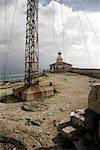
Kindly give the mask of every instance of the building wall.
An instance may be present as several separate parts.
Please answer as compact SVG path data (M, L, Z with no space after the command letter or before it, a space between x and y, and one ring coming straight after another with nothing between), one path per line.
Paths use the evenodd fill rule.
M81 74L86 75L97 78L100 78L100 69L84 69L76 68L72 68L71 72L77 73Z
M64 72L71 71L72 67L73 66L65 64L61 65L63 64L59 65L61 64L57 64L55 65L50 65L50 71L53 72Z
M56 66L55 71L54 71L53 65L51 70L51 67L50 70L52 72L65 72L69 71L74 73L78 73L83 75L87 75L91 77L98 78L100 79L100 69L89 69L85 68L87 69L76 68L72 68L72 66L66 64L66 65L67 66L63 66L61 70L60 67L58 70ZM64 70L63 68L64 67Z

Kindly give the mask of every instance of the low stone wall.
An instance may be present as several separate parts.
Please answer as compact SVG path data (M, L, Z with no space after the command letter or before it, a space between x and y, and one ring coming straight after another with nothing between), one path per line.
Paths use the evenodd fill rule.
M91 77L98 78L100 79L100 69L86 69L76 68L72 68L71 72L76 73L82 74L83 75L87 75Z

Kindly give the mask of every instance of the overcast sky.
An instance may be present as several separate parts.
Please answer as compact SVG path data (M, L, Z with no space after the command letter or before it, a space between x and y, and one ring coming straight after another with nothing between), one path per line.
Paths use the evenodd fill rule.
M48 68L49 64L56 61L57 54L60 50L63 54L64 61L71 63L73 67L90 68L90 67L95 68L100 68L100 23L99 19L100 15L100 0L76 0L77 4L76 8L75 0L62 0L62 2L59 0L40 0L39 3L39 41L40 49L39 47L40 57L40 68L44 69ZM17 6L14 23L10 48L9 51L7 63L7 69L8 73L23 73L24 71L25 44L26 10L26 0L17 0ZM0 0L0 72L4 73L5 55L5 9L4 0ZM9 38L11 31L12 22L14 13L15 3L16 0L7 0L7 8L6 12L7 16L6 25L7 36L6 40L7 44L7 52L9 45ZM79 15L81 20L81 26L80 24ZM79 11L77 13L77 7ZM82 32L82 27L83 29L84 32ZM84 8L84 13L83 11Z

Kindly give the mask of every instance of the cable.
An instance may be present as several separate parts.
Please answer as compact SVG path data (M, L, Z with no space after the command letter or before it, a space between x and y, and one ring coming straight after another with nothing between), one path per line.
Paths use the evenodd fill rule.
M62 7L63 1L61 0L61 12L62 24L62 41L64 54L64 60L65 58L65 38L64 29L64 25L63 12L63 5Z
M6 29L6 22L7 24L6 18L7 20L6 12L7 4L6 0L5 1L5 60L4 73L4 81L6 78L6 61L7 49L6 36L7 36Z
M11 29L9 41L8 47L8 51L10 49L11 43L13 32L13 30L15 18L17 6L17 0L15 1L15 5L13 18Z
M12 23L10 34L9 40L8 43L8 49L6 46L6 50L5 63L5 67L4 78L6 75L7 65L9 54L9 52L11 44L12 37L13 33L13 29L14 25L15 17L17 5L17 0L15 1L15 5L14 12ZM6 0L5 1L5 13L6 11ZM6 14L5 16L5 23L6 21ZM6 27L5 28L5 35L6 33ZM5 25L6 26L6 22ZM5 36L6 38L6 35Z
M7 36L6 26L7 22L7 16L6 12L7 6L7 1L5 0L5 60L4 73L4 79L3 79L5 83L6 79L6 61L7 49L7 44L6 40ZM5 87L5 99L6 97L6 85Z
M54 12L53 19L53 44L54 42L53 47L53 52L54 54L53 61L55 61L55 46L56 48L55 41L55 14ZM55 85L55 77L56 79L55 74L55 67L53 68L54 74L54 87ZM54 4L55 0L53 0L53 8L55 11L55 2Z
M85 36L82 24L80 16L79 11L77 4L77 1L75 0L75 3L78 14L79 19L82 32L85 44L88 56L91 68L92 66L92 64L89 51L88 49L87 42L85 38Z
M53 51L55 56L55 15L54 13L53 20L53 44L54 42L53 46ZM53 8L55 11L55 4L53 2ZM54 2L56 1L54 0L53 0ZM54 59L55 61L55 58Z
M85 16L93 32L96 39L99 44L100 44L100 42L96 34L94 29L91 24L91 23L88 18L86 14L82 5L80 1L79 3Z

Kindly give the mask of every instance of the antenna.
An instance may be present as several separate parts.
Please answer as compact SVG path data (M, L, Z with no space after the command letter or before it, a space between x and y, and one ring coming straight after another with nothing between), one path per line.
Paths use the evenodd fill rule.
M38 0L27 0L27 13L26 30L26 40L25 57L25 84L31 85L32 84L38 84L39 76L39 54L38 37Z
M14 89L13 92L14 95L23 100L34 100L38 98L48 97L49 96L53 95L53 93L54 89L48 85L43 85L43 86L38 84L39 82L39 51L38 34L38 0L27 0L27 12L26 29L26 39L25 56L25 85L22 87L17 88L19 89Z

